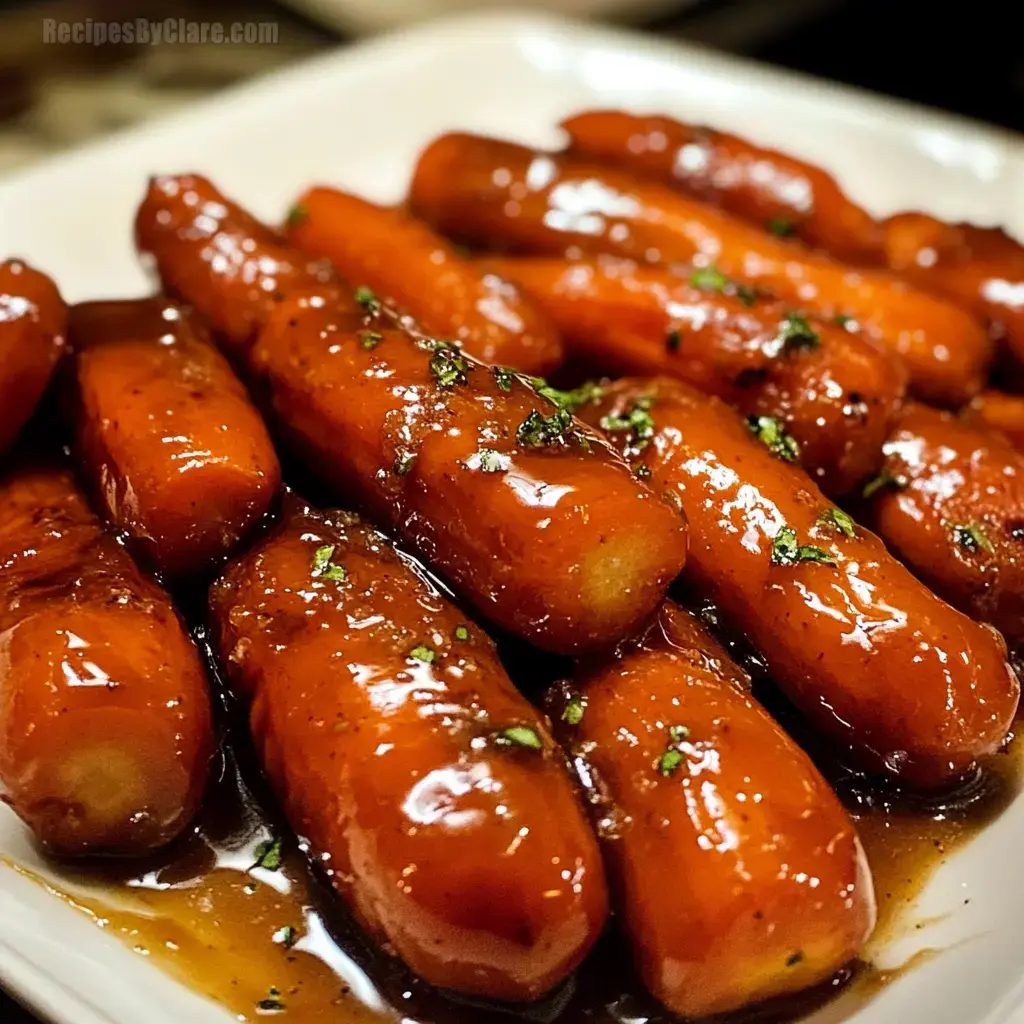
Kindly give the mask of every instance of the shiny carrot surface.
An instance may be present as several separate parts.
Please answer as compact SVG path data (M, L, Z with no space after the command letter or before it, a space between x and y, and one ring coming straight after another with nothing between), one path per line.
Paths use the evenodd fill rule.
M761 650L774 680L819 732L832 739L834 752L913 787L950 786L981 757L998 749L1006 739L1017 707L1020 686L1007 661L1003 638L991 627L974 622L939 599L890 555L878 538L831 505L802 471L773 454L729 407L673 379L615 381L598 403L582 407L579 414L588 422L601 425L638 467L645 466L654 486L674 489L689 520L690 536L689 578L701 593L718 604L727 622Z
M889 267L921 288L952 299L988 321L994 333L1005 338L1017 362L1024 363L1024 247L1000 229L978 227L968 224L949 224L926 214L909 212L892 216L884 224L887 263Z
M17 259L0 263L0 455L8 448L31 415L49 382L65 344L67 309L56 287L50 279Z
M673 1012L688 1019L734 1010L767 998L801 990L832 976L856 955L873 927L875 908L868 866L850 819L809 758L749 695L749 679L691 614L667 603L646 631L608 659L579 667L574 682L555 703L561 737L591 790L619 912L645 985Z
M193 174L153 177L137 213L135 225L136 243L141 253L153 259L165 291L184 298L215 325L230 352L242 359L259 328L283 297L298 293L340 294L337 281L328 263L295 251L279 233L267 227L220 193L207 178Z
M906 362L912 390L927 400L950 405L961 405L982 387L994 355L994 344L980 323L959 306L912 287L888 273L855 269L761 230L655 182L642 180L620 169L472 135L450 134L435 140L420 157L409 195L414 212L447 234L477 243L529 253L574 256L605 253L690 271L691 265L712 266L724 275L765 288L794 308L852 320Z
M1024 451L1024 395L1009 394L995 390L987 390L980 393L966 406L961 410L961 417L965 422L997 431L1001 434L1018 450Z
M554 326L510 285L476 269L445 240L426 225L400 210L378 206L350 194L328 188L312 188L301 196L288 220L288 237L298 248L329 259L340 275L354 286L365 286L393 302L429 334L458 340L466 351L485 362L511 366L526 373L544 375L558 366L562 358L562 346Z
M571 151L583 157L607 160L637 173L653 176L782 237L793 237L853 262L876 262L883 247L882 228L844 193L833 177L820 168L731 134L661 116L645 116L611 110L587 111L565 120L561 126L569 134Z
M526 257L486 258L480 264L517 283L555 321L575 362L595 373L651 375L661 373L684 379L704 392L721 397L751 419L751 428L764 434L793 461L798 461L828 494L842 495L876 472L882 461L881 447L905 391L905 373L899 360L870 340L823 319L793 316L786 305L735 287L718 274L697 273L687 282L665 270L607 256L581 261Z
M280 467L267 430L224 357L210 343L187 310L165 299L88 303L72 308L69 335L74 354L67 395L76 452L95 499L115 528L125 532L145 559L165 574L182 577L210 570L223 559L265 514L280 485Z
M994 624L1014 648L1024 642L1024 456L992 431L965 423L946 413L915 403L905 408L884 448L886 459L881 477L870 488L870 519L889 548L939 594L977 620Z
M297 454L336 494L358 502L375 520L404 538L469 601L494 622L548 650L568 653L614 643L654 610L686 559L686 526L678 511L632 475L628 466L602 438L508 370L487 367L453 349L393 329L388 318L370 313L363 318L298 301L281 306L253 349L254 368L269 388L272 406Z
M124 548L104 530L65 469L21 469L0 480L0 728L0 796L13 807L47 848L60 855L144 853L173 839L188 825L200 802L214 745L209 693L199 655L164 591L137 570Z
M607 912L601 859L545 720L512 686L489 639L408 566L385 538L349 513L292 508L280 530L231 566L211 592L211 608L221 661L234 686L251 700L250 725L263 765L296 831L305 838L362 925L430 983L453 990L513 1001L536 999L576 967L600 932Z

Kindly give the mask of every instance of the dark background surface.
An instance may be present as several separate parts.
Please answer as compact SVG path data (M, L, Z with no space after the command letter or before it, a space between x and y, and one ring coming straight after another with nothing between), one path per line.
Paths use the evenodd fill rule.
M741 53L760 60L971 116L1024 131L1024 49L1012 24L1021 15L1008 13L1015 6L1006 0L975 0L969 6L943 9L940 5L874 0L706 0L695 7L646 27L648 31L663 36L692 39L727 51ZM12 108L23 87L22 68L12 61L11 52L0 52L0 122L4 117L5 100ZM36 1024L36 1020L0 993L0 1024ZM144 11L149 18L177 12L173 4L151 3L131 7L130 16ZM328 46L335 40L317 27L299 24L296 29L321 45ZM4 34L4 13L24 15L26 6L0 0L0 41Z

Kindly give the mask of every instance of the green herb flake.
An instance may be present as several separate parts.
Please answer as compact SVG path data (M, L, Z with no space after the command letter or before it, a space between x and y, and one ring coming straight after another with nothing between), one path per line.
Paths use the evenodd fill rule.
M493 473L506 471L510 463L508 456L502 454L493 449L485 448L476 453L480 471L487 473Z
M278 1013L285 1010L285 1004L281 1001L279 989L271 986L267 997L259 1001L256 1005L257 1010L266 1013Z
M784 352L815 348L820 345L820 336L811 326L803 314L791 312L780 323L777 338Z
M498 389L504 392L511 391L513 382L516 378L515 372L509 368L496 366L492 370Z
M712 291L723 292L728 288L730 283L728 278L712 265L694 270L689 280L692 286L705 291Z
M337 545L322 545L315 550L313 559L312 572L313 577L339 582L347 579L347 573L344 567L331 562Z
M573 427L573 416L567 409L560 408L548 418L533 409L517 429L517 442L524 447L531 448L545 447L565 438Z
M831 565L836 565L835 561L826 551L819 547L811 545L798 545L796 531L788 526L782 526L773 540L771 552L771 563L775 565L788 566L804 562L810 562Z
M680 743L684 741L689 737L690 731L687 726L677 724L669 727L668 731L671 740L675 743Z
M846 536L852 538L856 536L856 528L855 523L851 516L841 509L834 507L823 512L819 518L820 522L833 527Z
M543 749L542 741L536 730L528 726L517 725L501 730L495 737L497 743L504 746L518 746L535 750Z
M759 415L752 415L747 418L747 425L752 432L769 450L773 454L785 461L795 463L799 462L801 450L798 441L786 432L780 420L774 417Z
M753 287L743 284L736 285L736 293L737 297L742 304L747 307L751 307L755 305L758 299L759 295L758 291Z
M428 646L424 645L418 645L410 651L408 657L426 664L432 664L436 657L436 652Z
M435 350L429 364L430 369L437 379L438 386L442 388L451 388L458 384L467 384L467 374L471 368L470 364L461 355L457 349L445 346Z
M275 944L282 945L286 949L290 949L294 946L298 939L297 930L292 926L288 925L281 928L273 933L272 940Z
M670 748L663 753L658 760L657 765L658 772L663 776L668 777L672 775L683 761L683 755L678 749Z
M845 328L851 323L854 322L854 318L845 314L839 313L834 316L834 323L839 326Z
M994 547L987 536L983 525L978 523L969 523L971 524L953 526L953 535L955 543L966 550L972 552L984 551L989 554L994 554Z
M282 862L282 840L278 838L273 838L260 843L255 850L256 861L254 867L262 868L274 872L280 869Z
M416 454L406 451L402 451L395 460L392 467L393 473L397 476L406 476L410 471L416 458Z
M655 431L656 425L649 411L654 401L650 396L641 396L636 399L628 413L621 415L606 415L600 421L601 428L610 433L628 433L630 446L637 452L643 450L648 444Z
M579 694L573 694L569 699L566 704L561 715L561 720L572 726L578 725L582 720L586 706L584 698Z
M898 490L905 489L908 484L906 478L891 473L887 470L883 470L879 474L864 485L861 496L865 499L869 499L880 491L889 489Z
M647 480L651 478L652 472L648 465L642 463L637 465L633 472L635 476L640 479Z
M795 227L789 219L782 217L775 217L769 219L766 224L767 230L776 237L785 238L795 235Z
M796 966L804 960L804 953L801 951L796 951L789 956L786 961L786 966L791 967Z
M672 329L666 334L665 345L667 351L671 353L675 353L679 351L681 344L681 332L677 329Z
M468 628L464 625L460 625L455 628L454 634L456 639L462 641L467 641L470 636Z
M308 218L308 210L300 203L295 203L288 211L286 217L286 225L289 227L296 227L305 222Z
M372 290L365 286L360 286L355 289L354 296L355 301L368 313L372 315L378 314L381 310L381 303Z
M364 330L359 333L362 348L366 350L372 350L383 341L383 335L378 332L368 330Z

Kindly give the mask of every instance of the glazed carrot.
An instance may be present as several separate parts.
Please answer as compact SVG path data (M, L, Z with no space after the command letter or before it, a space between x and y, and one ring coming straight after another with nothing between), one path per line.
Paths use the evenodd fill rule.
M961 417L965 422L997 431L1001 434L1019 451L1024 451L1024 396L1006 393L995 390L987 390L980 393L966 406L961 410Z
M795 309L811 310L826 318L850 319L905 360L912 390L929 402L961 405L982 387L994 355L994 344L979 322L958 306L907 285L890 273L855 269L760 230L687 197L658 182L645 181L619 169L477 136L453 134L438 138L420 157L410 192L413 211L444 233L478 243L530 253L573 256L606 253L690 271L693 263L767 289Z
M727 212L784 237L792 235L811 246L820 248L853 262L877 262L883 247L882 229L864 209L849 200L832 176L814 165L757 145L741 137L661 116L642 116L619 111L586 111L562 122L562 128L569 134L572 153L583 157L611 161L633 172L656 177L701 200L720 207Z
M684 519L640 480L598 434L575 422L569 412L506 369L486 367L450 347L412 338L372 312L364 319L297 301L281 305L253 349L254 368L269 390L272 407L296 453L335 493L354 501L411 545L484 615L516 634L552 651L568 653L614 643L653 611L685 561L686 539Z
M217 327L230 353L242 359L254 336L273 308L287 295L314 293L336 298L342 293L328 263L295 251L281 235L261 223L221 194L209 180L197 174L153 177L137 213L135 225L136 243L141 253L153 258L164 290L186 299Z
M139 552L160 571L171 576L189 576L212 569L246 536L267 510L280 485L280 465L265 427L224 357L214 348L188 311L165 299L88 303L72 308L69 335L74 354L67 395L76 452L96 501L116 528L126 533Z
M490 257L480 264L517 283L554 320L576 362L592 372L649 375L664 373L687 381L706 393L718 395L751 419L751 428L765 436L783 456L799 462L828 494L843 495L876 472L882 460L881 447L905 391L905 374L899 360L870 340L825 320L792 316L785 305L734 287L720 275L702 271L686 282L665 270L611 257L571 262L557 259Z
M468 353L486 362L510 366L527 373L545 375L560 364L563 346L552 324L511 286L489 274L481 274L442 237L401 210L378 206L355 196L329 188L311 188L300 197L288 219L288 240L303 250L330 259L339 274L353 285L362 285L391 300L429 334L458 340Z
M104 530L66 470L23 468L0 481L0 638L5 653L0 666L0 793L48 849L62 855L109 853L138 854L164 844L183 831L199 806L214 746L209 693L200 657L163 590L139 572L122 546Z
M8 448L31 415L49 382L64 347L67 311L56 287L49 278L16 259L0 263L0 455Z
M902 413L884 447L886 458L882 476L868 488L870 520L890 549L939 594L977 620L994 624L1014 648L1024 642L1024 456L991 430L965 423L950 415L913 402Z
M250 723L257 752L295 830L306 838L361 924L431 985L518 1002L537 998L572 971L599 935L606 915L606 892L599 854L544 718L517 692L502 668L493 644L399 556L388 540L349 513L291 508L281 529L233 565L211 591L211 607L221 662L237 691L251 700Z
M851 820L808 757L749 695L749 679L690 613L668 603L641 636L624 644L613 657L578 667L573 686L564 688L553 703L560 736L592 789L591 803L602 826L605 858L615 887L616 909L627 932L640 973L650 991L674 1013L689 1019L729 1011L775 996L792 993L831 977L856 955L873 927L875 912L871 877Z
M601 400L579 410L586 422L601 424L638 466L646 466L652 484L676 491L689 521L691 548L687 572L698 591L717 603L725 619L762 653L773 679L819 732L830 738L837 753L912 787L947 787L1005 741L1018 703L1019 683L1006 661L1006 645L995 629L974 622L939 599L894 559L875 536L833 506L798 468L772 455L730 408L674 379L624 380L608 385Z

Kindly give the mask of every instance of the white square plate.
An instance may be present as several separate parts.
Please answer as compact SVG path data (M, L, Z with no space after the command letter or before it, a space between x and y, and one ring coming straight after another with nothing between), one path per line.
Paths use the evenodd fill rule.
M70 301L145 293L147 284L132 247L132 217L149 173L200 170L258 214L277 219L302 187L314 181L335 183L384 201L401 196L419 148L441 130L460 128L508 136L544 146L559 143L558 119L581 108L597 106L664 112L734 130L825 165L855 197L876 213L919 207L946 217L1001 224L1024 238L1024 142L997 130L671 43L537 15L469 15L334 53L198 106L183 116L149 125L0 183L0 255L19 254L53 275ZM868 1005L832 1004L813 1019L817 1023L1024 1024L1024 887L1019 874L1024 840L1024 798L937 872L899 938L876 954L882 966L899 965L921 947L943 949L888 986ZM226 1024L228 1012L194 995L40 888L7 868L0 868L0 980L59 1024ZM33 867L41 866L15 817L0 808L0 857Z

